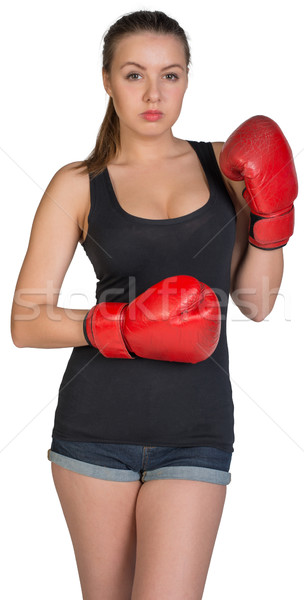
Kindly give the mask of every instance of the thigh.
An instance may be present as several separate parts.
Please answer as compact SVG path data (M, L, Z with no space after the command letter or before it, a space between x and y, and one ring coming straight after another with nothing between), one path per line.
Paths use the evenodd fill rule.
M52 473L55 486L62 508L72 541L84 600L130 600L135 565L136 549L136 527L135 512L137 495L142 484L138 481L127 482L115 481L108 481L91 477L68 470L52 462Z
M137 553L132 600L156 600L201 600L226 496L226 486L199 481L181 480L171 480L156 480L145 482L138 495L136 510L137 542Z

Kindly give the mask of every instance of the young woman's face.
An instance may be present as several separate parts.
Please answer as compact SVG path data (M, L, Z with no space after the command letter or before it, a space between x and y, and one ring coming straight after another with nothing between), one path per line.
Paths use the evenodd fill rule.
M182 43L174 35L161 35L150 33L128 35L120 41L115 52L110 75L103 72L104 86L108 94L112 97L115 109L120 120L120 126L137 132L142 135L158 135L169 128L176 122L181 110L184 95L188 85L188 72ZM163 113L161 117L156 120L150 121L143 117L142 113L149 110L157 110ZM137 64L124 64L128 62Z

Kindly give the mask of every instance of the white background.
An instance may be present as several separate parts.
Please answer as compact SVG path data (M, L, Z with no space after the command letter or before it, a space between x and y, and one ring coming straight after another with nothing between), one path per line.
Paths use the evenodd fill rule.
M231 377L234 397L236 443L231 467L232 477L204 594L206 600L233 599L260 600L303 599L303 504L304 441L303 432L303 321L302 317L303 281L303 177L304 155L303 94L303 36L300 1L229 1L179 3L165 0L161 3L80 1L24 2L19 1L2 5L1 50L1 124L2 274L1 314L2 318L1 437L1 565L0 595L7 600L29 597L33 600L80 599L81 593L72 545L51 476L50 463L47 459L59 386L71 349L18 349L13 345L10 334L10 312L14 288L27 247L32 221L42 195L54 173L63 165L87 156L95 144L96 135L103 118L108 98L102 85L101 70L102 34L123 14L141 9L162 10L178 21L188 35L192 54L192 65L181 115L173 130L175 136L192 140L223 141L243 121L256 114L266 114L279 124L292 148L299 180L299 195L295 205L296 222L294 235L284 250L285 270L279 297L270 316L262 324L250 321L230 302L228 321ZM88 308L95 304L95 279L93 268L79 245L62 286L59 305L74 308Z

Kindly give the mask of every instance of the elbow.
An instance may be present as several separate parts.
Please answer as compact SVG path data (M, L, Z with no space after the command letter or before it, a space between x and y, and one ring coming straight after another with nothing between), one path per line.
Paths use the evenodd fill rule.
M264 321L267 315L263 316L265 315L258 315L260 314L256 315L256 316L251 318L252 321L256 322L260 322Z
M268 315L271 311L267 311L261 307L259 307L255 304L242 300L243 301L237 300L233 297L234 302L239 309L241 313L251 320L255 322L261 322L265 320Z
M257 311L257 314L253 317L250 319L253 320L255 322L263 322L268 316L271 312L272 308L271 310L262 312L263 311Z
M25 346L20 339L16 334L17 333L11 330L11 335L12 341L15 347L20 348L26 347Z
M238 305L238 307L242 313L243 314L249 319L252 321L257 322L261 322L265 320L270 313L272 311L267 311L260 309L259 309L254 305L247 305L246 307L242 305Z
M17 327L13 317L12 315L11 322L10 330L11 334L11 338L13 343L17 348L21 348L25 347L24 340L22 340L22 336L20 336L20 332L19 327Z
M265 320L270 314L272 311L274 307L277 296L277 295L272 294L271 298L267 297L262 300L259 304L255 304L254 306L255 308L254 313L251 318L253 321L257 322L261 322Z
M24 348L25 346L21 344L20 343L13 340L14 346L18 348Z

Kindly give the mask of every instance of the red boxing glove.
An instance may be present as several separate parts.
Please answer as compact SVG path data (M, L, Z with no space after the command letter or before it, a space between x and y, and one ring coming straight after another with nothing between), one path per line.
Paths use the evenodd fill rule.
M219 340L221 325L221 311L217 297L212 289L192 276L179 275L164 279L146 290L130 303L105 302L96 305L85 316L83 329L85 337L89 344L99 349L103 356L113 358L136 358L129 353L131 352L140 357L148 359L195 363L205 360L214 352Z
M247 120L238 127L229 137L222 147L219 160L221 169L227 177L233 180L244 180L246 187L242 194L250 207L249 241L254 247L270 250L285 246L294 230L294 210L293 203L298 193L298 183L291 149L279 126L271 119L265 116L258 115Z

